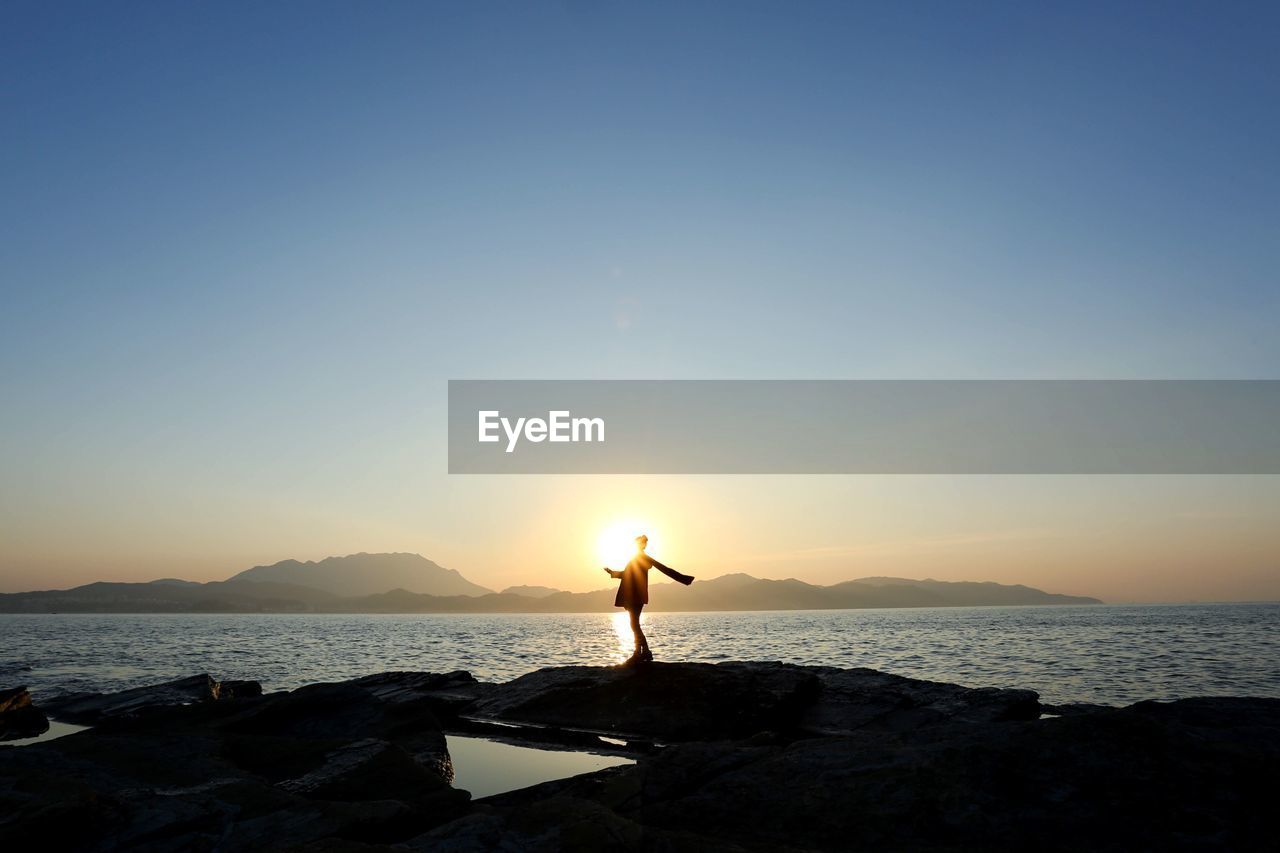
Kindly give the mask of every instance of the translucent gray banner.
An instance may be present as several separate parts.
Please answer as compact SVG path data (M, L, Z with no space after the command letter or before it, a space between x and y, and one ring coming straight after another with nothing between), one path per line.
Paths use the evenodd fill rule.
M449 384L449 473L500 474L1280 474L1280 380L1206 381L719 381L450 380Z

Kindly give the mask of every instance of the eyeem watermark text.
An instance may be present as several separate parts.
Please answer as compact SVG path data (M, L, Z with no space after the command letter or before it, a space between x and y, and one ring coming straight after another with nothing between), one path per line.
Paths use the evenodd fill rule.
M521 437L530 442L539 443L545 440L552 442L604 442L604 423L602 418L572 417L571 412L566 410L549 410L547 419L517 417L514 423L496 410L483 410L478 412L478 441L484 443L500 442L499 430L506 435L506 453L513 453Z

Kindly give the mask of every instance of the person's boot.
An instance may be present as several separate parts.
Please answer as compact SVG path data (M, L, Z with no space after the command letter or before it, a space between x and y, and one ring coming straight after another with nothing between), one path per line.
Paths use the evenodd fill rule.
M640 660L643 662L652 662L654 658L652 651L646 646L640 653Z
M619 665L625 667L634 665L642 660L643 656L643 652L641 648L637 648L630 657Z

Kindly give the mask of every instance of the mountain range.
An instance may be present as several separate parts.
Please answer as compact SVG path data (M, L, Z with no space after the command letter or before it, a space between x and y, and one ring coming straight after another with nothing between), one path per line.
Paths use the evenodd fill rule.
M0 594L0 612L322 612L326 613L537 612L612 612L615 586L581 594L534 586L511 586L499 593L467 581L462 575L415 554L360 554L309 562L289 560L240 572L227 580L203 583L167 578L145 583L96 582L71 589ZM650 609L660 611L786 610L1005 605L1073 605L1102 603L1096 598L1049 593L1023 585L868 577L827 586L814 585L794 579L770 580L739 573L701 580L686 588L655 582Z

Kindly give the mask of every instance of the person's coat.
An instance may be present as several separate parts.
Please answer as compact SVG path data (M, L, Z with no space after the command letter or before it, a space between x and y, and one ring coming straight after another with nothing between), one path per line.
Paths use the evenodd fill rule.
M685 585L691 584L694 579L666 566L641 552L629 562L623 571L619 572L610 571L610 576L622 579L613 606L627 608L648 604L648 571L655 567L674 580Z

